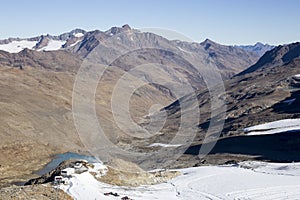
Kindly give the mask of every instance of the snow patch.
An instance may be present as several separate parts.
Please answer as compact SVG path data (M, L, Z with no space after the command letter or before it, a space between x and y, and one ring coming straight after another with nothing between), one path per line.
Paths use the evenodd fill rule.
M21 51L26 48L31 49L36 45L37 41L30 41L26 40L23 40L19 41L13 41L7 44L1 44L0 46L0 50L6 51L10 53L17 53Z
M74 43L69 46L72 47L76 45L80 42L82 41L80 40L79 40Z
M177 48L181 51L185 52L189 53L191 53L187 51L178 46Z
M290 131L295 131L300 130L300 119L283 119L285 120L280 120L267 123L254 126L243 129L247 136L248 135L258 135L273 134Z
M83 37L85 35L82 33L77 33L73 35L76 37Z
M62 48L62 44L63 46L66 42L67 41L57 40L50 40L47 45L47 46L44 47L38 50L39 51L53 51L58 50Z
M293 75L295 76L293 77L300 78L300 74L296 74L298 75Z
M183 145L180 144L168 144L158 143L154 143L147 146L150 147L178 147Z

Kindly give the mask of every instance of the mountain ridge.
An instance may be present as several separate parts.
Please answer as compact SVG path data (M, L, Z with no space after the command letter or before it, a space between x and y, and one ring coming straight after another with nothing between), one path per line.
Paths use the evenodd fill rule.
M50 50L55 50L64 49L73 45L73 47L77 41L78 43L78 38L82 37L86 35L87 33L92 34L94 33L99 34L100 32L108 36L112 36L121 33L125 31L129 31L131 30L138 31L138 29L133 29L127 24L124 25L120 27L115 26L105 31L95 30L88 31L78 28L76 28L68 32L67 32L57 35L44 34L39 36L28 37L22 38L18 37L3 39L0 40L0 46L0 50L5 50L1 45L6 45L12 42L29 41L34 42L38 42L32 47L28 49L38 50L42 49L41 48L39 44L44 42L42 41L47 39L50 40L61 41L65 42L62 45ZM222 45L225 46L231 46L240 48L249 52L255 53L259 55L260 56L267 50L269 50L274 47L274 46L266 44L265 45L259 42L258 42L254 45ZM219 44L209 39L207 39L202 42L200 42L200 44L204 44L208 42L216 44ZM17 50L14 50L13 53L17 53L25 48ZM74 38L77 38L77 40L74 40ZM258 54L257 51L261 51ZM171 40L174 41L176 40ZM77 33L77 37L76 36Z
M300 66L300 42L279 46L270 51L265 53L263 57L258 62L241 73L224 82L226 90L225 94L219 94L219 98L225 98L227 109L224 129L221 135L228 136L243 134L243 129L250 126L269 121L283 119L287 117L299 117L298 100L291 104L284 104L285 101L293 98L300 99L298 90L291 88L290 84L297 88L297 78L293 78L300 74L300 69L296 67ZM201 141L210 121L210 103L209 90L197 90L197 95L200 107L199 108L205 114L201 114L201 119L199 123L199 131L198 140ZM166 112L171 114L166 126L172 127L176 130L175 123L181 124L174 119L180 119L180 106L177 100L164 109ZM182 101L189 101L189 95L182 98ZM199 105L190 105L194 107ZM167 128L165 133L169 132ZM279 108L284 110L278 111ZM293 114L290 109L294 110Z
M259 55L259 56L263 56L266 52L271 50L276 47L274 45L264 44L260 42L255 43L257 44L251 45L235 45L235 46L243 49L247 51L253 52Z
M240 73L235 76L237 76L242 75L253 72L259 70L260 70L264 67L275 66L287 64L293 60L295 58L299 57L300 53L299 46L300 42L296 42L286 45L280 45L276 47L272 50L265 53L257 62L257 63Z

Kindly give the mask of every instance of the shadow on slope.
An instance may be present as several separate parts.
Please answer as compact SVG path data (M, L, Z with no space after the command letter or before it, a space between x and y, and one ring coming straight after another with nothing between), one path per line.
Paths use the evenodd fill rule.
M257 156L257 159L261 160L265 160L275 162L285 162L300 161L300 131L295 131L293 132L285 132L277 134L265 135L243 136L232 137L221 139L219 140L213 149L209 154L224 154L222 153L239 154ZM202 145L196 145L188 148L185 154L198 155L200 149ZM208 144L202 144L205 145L210 145Z

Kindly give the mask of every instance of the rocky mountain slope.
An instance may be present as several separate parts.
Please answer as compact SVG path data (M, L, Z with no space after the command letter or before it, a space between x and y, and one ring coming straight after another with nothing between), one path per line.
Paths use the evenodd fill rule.
M209 40L207 40L200 44L177 41L172 41L155 34L132 29L127 25L120 27L113 27L107 31L103 32L98 30L87 32L80 29L76 29L68 33L65 33L58 36L44 35L37 37L26 39L12 38L0 41L0 51L1 49L11 52L18 52L20 53L10 55L2 51L2 64L10 66L15 66L20 67L27 64L35 66L40 62L35 56L42 55L35 52L31 52L25 49L31 49L37 51L49 52L47 55L55 56L62 54L57 50L70 52L74 55L75 59L83 59L102 64L116 66L127 72L138 67L152 64L151 68L158 67L161 71L155 70L139 71L139 76L144 78L146 82L154 82L157 77L157 73L161 73L159 84L155 84L158 89L180 90L176 96L178 98L188 93L184 92L189 88L197 89L205 87L206 83L202 76L208 71L215 70L220 73L223 79L228 79L237 73L242 71L257 61L259 57L257 54L245 51L237 47L221 45ZM70 53L67 58L59 57L67 62L72 59ZM46 62L45 69L56 63ZM57 70L65 70L60 68L66 68L62 65L57 65ZM29 42L35 42L34 46L30 47L26 44ZM25 41L26 45L16 43ZM164 85L164 89L160 85Z
M31 38L11 38L0 41L0 49L12 53L18 53L26 48L39 51L45 51L66 50L78 55L82 58L86 58L97 47L98 56L97 60L103 64L116 64L116 59L126 54L126 63L122 60L121 68L128 70L129 66L151 62L154 60L159 63L167 65L171 61L158 61L161 59L154 59L158 56L163 57L167 55L170 59L176 58L176 55L171 55L164 51L170 51L174 54L181 51L185 51L195 53L217 66L224 78L227 78L243 70L258 60L259 56L253 52L245 51L239 47L221 45L209 40L207 40L199 44L177 41L170 41L153 33L141 32L139 30L133 29L128 25L120 27L113 27L105 32L97 30L88 32L80 29L76 29L66 33L57 36L43 35ZM190 68L187 63L181 63L178 66L189 74L193 74L193 71L185 68Z
M21 54L27 52L21 68L1 66L1 79L0 83L1 87L0 107L1 113L1 135L3 136L0 143L1 155L1 165L0 172L2 181L12 180L20 180L19 175L30 174L34 170L36 170L49 161L51 155L69 151L77 152L86 150L81 143L74 125L72 113L72 91L75 78L74 70L78 69L81 61L68 52L37 52L28 50L24 50ZM97 89L96 96L96 109L104 129L109 135L113 142L117 143L123 139L120 138L122 133L113 122L112 112L110 107L111 96L115 83L125 72L116 67L112 67L106 73L106 79L101 80ZM147 85L140 89L138 93L132 95L133 107L132 117L135 118L148 114L149 108L154 102L163 105L170 103L173 99L168 93L164 94L151 85ZM6 64L10 59L4 57ZM17 59L19 55L14 55ZM70 59L64 60L70 56Z
M218 69L224 79L243 70L257 60L258 56L237 48L220 45L208 40L201 44L176 41L170 41L160 36L150 33L143 33L126 26L120 27L114 27L105 32L99 31L86 32L80 29L58 36L43 36L36 38L26 39L26 42L32 42L31 46L24 49L23 39L12 39L1 41L0 49L5 45L14 45L10 47L15 53L0 51L0 102L1 120L0 132L1 136L0 147L1 155L0 178L0 184L5 184L15 181L25 180L32 177L32 172L38 169L49 161L54 154L70 151L77 152L82 152L86 151L78 136L74 123L72 109L72 94L75 78L78 70L84 61L89 61L101 71L104 63L107 67L96 89L95 101L98 120L107 136L114 143L128 149L133 148L133 143L138 144L139 140L130 137L116 125L111 106L113 91L119 79L138 66L144 66L153 63L161 68L163 73L158 73L150 67L146 72L140 71L130 74L137 76L130 79L130 83L141 83L145 84L130 96L130 115L136 123L149 114L153 105L158 104L160 109L171 103L178 97L172 93L172 88L180 88L179 96L186 94L185 87L181 87L183 78L187 80L194 90L205 86L203 78L197 74L197 69L189 62L193 62L204 72L209 72L211 67ZM123 109L125 97L116 99L115 104ZM131 91L130 84L124 84L121 92L127 93ZM159 77L160 84L151 83ZM55 48L49 48L50 42L55 43ZM123 119L122 123L126 123L127 119Z
M287 45L279 46L263 55L258 62L252 66L231 79L225 82L226 93L219 93L218 98L224 99L226 103L227 109L226 113L220 113L217 115L212 115L211 102L210 96L208 90L200 90L196 93L199 104L191 104L189 113L198 107L201 112L201 118L197 125L198 133L194 140L194 144L200 144L202 143L210 122L214 118L216 123L222 120L221 116L225 116L225 122L224 127L221 133L221 137L225 138L244 134L244 128L255 125L282 119L300 118L299 101L299 83L298 85L300 70L300 42ZM169 115L161 135L153 138L152 142L165 142L171 139L177 131L180 124L180 117L181 115L179 101L176 101L164 109ZM188 95L181 99L181 101L188 102L192 102L193 95ZM214 135L213 128L209 134Z

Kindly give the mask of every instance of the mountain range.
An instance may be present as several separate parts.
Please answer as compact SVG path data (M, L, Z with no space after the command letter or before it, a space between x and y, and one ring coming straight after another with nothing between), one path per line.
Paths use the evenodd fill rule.
M2 184L18 180L26 180L31 177L33 171L37 170L48 162L53 155L70 151L82 153L86 150L81 142L74 124L72 109L72 92L77 72L86 61L91 62L101 70L104 64L107 67L97 86L95 95L96 113L101 126L109 139L115 144L125 149L133 149L139 151L151 151L157 149L146 146L156 143L168 143L178 128L181 115L179 101L185 101L191 111L197 107L201 112L201 118L195 129L197 134L193 141L193 146L201 145L210 120L212 111L209 92L206 87L205 75L215 68L224 82L226 92L218 97L225 99L227 108L224 129L221 134L223 138L244 134L243 129L249 126L268 121L298 116L297 111L293 112L297 101L289 105L283 103L291 98L297 98L297 89L290 90L291 77L300 73L297 67L299 63L299 43L275 47L267 45L257 44L252 47L228 46L219 44L208 39L200 43L192 43L175 40L169 40L156 34L133 29L127 25L120 27L113 27L106 31L86 31L79 29L58 36L44 35L27 39L11 38L0 41L0 88L1 92L0 101L1 122L0 131L1 136L0 147L2 154L0 159L1 165L0 171ZM149 122L149 112L153 104L159 104L159 108L155 110L153 119L158 119L164 112L169 115L163 128L158 135L154 135L146 140L128 136L115 122L111 106L112 102L113 90L118 82L124 75L135 72L139 80L132 78L132 84L142 82L144 86L134 91L130 99L130 115L135 122L146 127ZM134 71L140 67L146 66L150 63L160 69L161 73L149 69L145 71ZM190 160L190 154L185 154L182 159L182 165L186 166L196 164ZM125 84L121 91L125 94L132 90ZM196 94L199 104L190 103L194 95ZM116 99L116 105L122 105L126 99ZM193 95L188 93L190 85L194 91ZM125 119L119 123L126 123ZM159 123L159 121L154 121L150 123ZM156 83L158 79L160 84Z
M276 46L267 44L263 44L260 42L258 42L254 45L242 45L236 46L250 52L253 52L259 55L260 56L261 56L266 52L271 50Z
M63 49L67 49L76 45L84 41L85 37L89 35L89 36L94 35L102 35L103 39L113 36L122 32L132 30L130 26L127 24L121 27L113 27L108 30L103 32L98 30L92 31L87 31L78 28L68 32L55 36L49 34L43 35L27 38L12 38L4 39L0 40L0 50L6 51L12 53L17 53L27 48L32 50L43 51L51 51ZM267 51L268 51L275 47L273 45L263 44L259 42L253 45L235 45L232 47L238 47L249 52L257 53L260 57ZM208 42L213 42L207 39L202 43L204 44ZM81 44L78 45L81 46Z
M300 42L287 45L281 45L265 53L256 63L247 69L224 82L225 88L225 93L220 93L216 98L224 99L227 107L226 112L213 115L211 104L211 98L208 90L198 90L196 94L199 104L193 104L194 94L190 94L176 101L164 108L161 112L168 112L168 118L163 129L160 131L163 133L153 138L151 142L166 142L175 136L171 134L176 133L180 124L180 116L182 115L179 102L190 105L189 112L191 112L197 108L201 111L201 117L197 126L197 134L193 142L194 143L187 151L187 155L198 155L200 147L206 143L204 139L207 134L215 136L215 140L218 140L216 150L211 151L220 161L212 159L212 163L225 161L219 156L221 152L228 157L238 159L251 159L249 158L235 158L236 154L246 154L261 157L267 160L280 161L290 161L299 160L298 153L299 149L298 136L294 134L283 133L282 135L274 136L253 136L253 138L245 136L247 127L285 119L296 119L300 117L299 102L299 92L298 77L300 73ZM224 120L225 122L219 139L217 131L213 129L209 130L209 124L213 119L216 126ZM232 152L235 156L230 155ZM188 160L196 160L196 158ZM267 131L268 129L262 131Z

